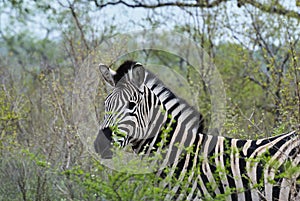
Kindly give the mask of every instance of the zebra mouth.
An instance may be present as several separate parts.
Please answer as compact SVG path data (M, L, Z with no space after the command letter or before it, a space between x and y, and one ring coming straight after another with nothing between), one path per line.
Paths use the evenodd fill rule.
M104 159L110 159L113 157L113 153L111 149L112 147L112 143L111 145L112 139L112 131L108 128L103 128L105 129L100 129L97 137L95 141L94 142L94 146L96 153L100 154L101 158Z

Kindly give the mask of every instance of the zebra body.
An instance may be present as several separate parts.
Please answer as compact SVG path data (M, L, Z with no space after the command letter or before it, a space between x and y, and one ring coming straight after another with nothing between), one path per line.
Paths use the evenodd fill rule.
M113 154L111 150L111 143L116 140L121 147L130 144L134 152L149 155L154 152L161 153L163 157L160 166L171 168L170 174L177 178L180 184L185 179L184 186L163 184L166 187L170 188L176 195L176 199L201 200L212 199L221 194L226 194L226 200L288 200L300 198L299 185L299 170L290 177L283 175L285 171L298 166L300 161L300 141L298 132L292 132L269 138L257 140L243 140L203 134L203 124L201 114L183 100L175 96L170 90L166 88L160 80L140 64L132 61L127 61L120 66L116 73L104 65L100 65L100 70L107 83L113 87L113 92L105 99L105 116L94 144L96 152L104 158L111 158ZM117 127L122 135L114 140L112 127ZM164 177L163 167L157 170L157 175ZM163 136L163 129L168 129L169 133Z

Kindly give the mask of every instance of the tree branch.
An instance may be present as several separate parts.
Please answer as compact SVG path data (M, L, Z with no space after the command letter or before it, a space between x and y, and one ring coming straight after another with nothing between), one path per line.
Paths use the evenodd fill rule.
M88 51L90 50L89 46L85 38L84 31L83 32L83 27L80 23L76 13L75 10L74 6L69 1L69 8L71 12L72 16L74 19L77 27L78 27L82 41L83 41L84 45Z
M259 9L264 12L272 14L272 13L277 14L294 18L300 20L300 13L295 12L295 11L284 8L282 5L277 2L275 3L277 4L263 4L257 1L249 0L244 0L245 3L253 6L254 7Z
M108 2L103 4L99 4L97 0L93 0L96 6L100 8L100 9L106 7L106 6L122 4L128 7L133 8L144 8L153 9L161 7L197 7L210 8L218 6L220 3L228 1L229 0L216 0L209 3L206 1L199 0L198 3L196 0L195 3L179 2L181 1L167 2L163 3L158 1L157 3L153 4L149 4L141 2L135 4L131 4L125 1L121 0L113 2Z
M211 8L216 7L220 5L220 4L224 2L228 2L231 0L219 0L209 1L201 0L197 0L193 3L188 2L184 1L176 1L162 2L158 1L155 3L146 3L141 1L141 2L134 1L133 3L130 1L126 1L122 0L104 3L101 3L96 0L90 0L88 1L92 1L95 3L96 7L100 8L100 9L108 6L112 6L121 4L131 8L140 8L153 9L163 7L190 7ZM259 2L255 0L241 0L237 1L238 8L246 5L250 5L256 8L257 8L263 12L271 14L276 14L285 16L293 18L300 20L300 13L297 12L286 8L279 3L277 2L274 4L264 3L264 4Z

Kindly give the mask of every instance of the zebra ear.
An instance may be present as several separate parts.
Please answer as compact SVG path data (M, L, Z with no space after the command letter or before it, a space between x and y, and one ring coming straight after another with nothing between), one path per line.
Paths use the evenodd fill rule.
M108 84L113 87L115 86L115 82L113 76L117 73L105 65L104 64L100 64L99 67L101 73L103 77Z
M132 80L131 80L134 85L135 83L136 87L137 87L141 89L142 88L142 84L144 83L145 74L145 70L143 66L139 64L137 64L133 67L132 72Z

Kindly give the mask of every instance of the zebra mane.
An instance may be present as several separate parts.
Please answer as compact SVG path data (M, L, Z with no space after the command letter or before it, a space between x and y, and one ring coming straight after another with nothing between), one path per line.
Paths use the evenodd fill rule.
M180 97L166 86L155 74L148 70L145 71L147 75L145 79L145 85L149 88L154 88L153 91L156 95L162 91L164 92L159 96L163 99L160 101L165 102L163 101L171 99L175 100L176 98L176 102L180 104L179 109L180 107L182 111L182 108L185 108L183 112L182 116L184 116L188 114L192 114L199 117L199 122L197 132L200 133L204 134L206 132L204 131L205 125L203 115L195 108L189 104L186 100Z
M151 87L154 85L156 86L156 90L166 89L165 90L165 95L169 95L178 98L171 90L167 88L163 82L153 73L146 69L145 83L146 85ZM119 66L119 67L116 71L116 73L113 78L114 78L115 83L119 82L122 78L128 74L129 70L133 68L136 64L141 64L135 61L127 60Z
M137 62L129 60L125 61L116 71L116 73L113 78L114 78L115 83L119 82L128 72L134 65L138 64Z
M155 86L154 92L155 91L164 91L162 95L162 96L166 98L169 97L178 99L178 101L183 102L188 105L189 105L185 100L180 98L163 83L155 74L150 71L146 69L145 74L146 72L145 79L145 85L146 85L151 88L151 87ZM120 67L116 70L116 74L114 75L114 79L115 83L119 82L124 76L126 76L130 69L132 69L135 65L139 64L141 64L135 61L128 60L121 64Z

